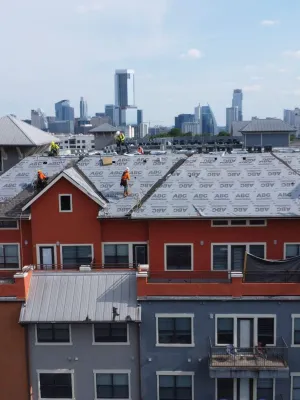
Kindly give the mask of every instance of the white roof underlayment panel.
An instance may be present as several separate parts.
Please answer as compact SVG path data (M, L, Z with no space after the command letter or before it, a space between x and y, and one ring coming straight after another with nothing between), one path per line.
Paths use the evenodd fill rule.
M137 205L146 194L160 179L164 177L171 168L180 160L184 160L187 156L183 155L170 154L165 156L139 156L133 157L119 156L113 157L113 165L102 166L99 158L95 157L86 157L77 164L78 167L104 196L109 202L106 208L99 212L99 217L120 217L124 216L136 205ZM121 177L126 167L129 167L131 177L129 190L131 195L125 198L123 195L123 189L120 185Z
M189 158L169 177L165 181L139 209L132 214L132 218L186 218L255 217L300 216L300 176L285 164L269 153L263 154L229 155L195 155ZM298 155L293 155L294 159L289 163L298 164L300 160Z

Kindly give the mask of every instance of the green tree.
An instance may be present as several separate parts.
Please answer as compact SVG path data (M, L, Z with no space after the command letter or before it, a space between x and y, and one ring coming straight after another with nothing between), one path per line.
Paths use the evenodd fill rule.
M295 134L291 134L290 137L290 141L294 141L296 137Z
M230 134L228 132L224 131L220 131L218 135L219 136L230 136Z
M169 133L169 136L173 137L177 136L181 136L182 134L181 130L178 128L173 128L169 131L168 135Z

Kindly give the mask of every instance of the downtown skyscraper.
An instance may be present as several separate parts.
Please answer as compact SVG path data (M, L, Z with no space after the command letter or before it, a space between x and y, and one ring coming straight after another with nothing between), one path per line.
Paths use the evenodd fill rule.
M118 125L137 125L137 108L135 104L135 85L134 70L128 69L121 69L115 71L115 105L117 109L118 119Z
M238 121L243 121L243 94L241 89L234 89L233 93L232 104L232 108L237 107L238 109Z
M80 99L80 120L83 121L87 121L88 119L88 109L87 102L82 96Z

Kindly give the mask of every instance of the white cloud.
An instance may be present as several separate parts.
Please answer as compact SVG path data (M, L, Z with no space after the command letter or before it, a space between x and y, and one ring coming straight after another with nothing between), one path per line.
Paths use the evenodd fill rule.
M260 76L253 76L252 75L251 80L256 81L260 81L264 79L264 77Z
M281 68L279 69L278 70L279 73L284 73L288 72L288 70L284 68Z
M300 80L300 76L299 76L295 78L298 80Z
M199 59L203 57L203 53L199 50L194 48L190 49L185 53L182 53L180 57L183 58L195 59Z
M253 85L244 86L243 89L244 92L257 92L261 91L261 85L255 84Z
M262 20L261 23L262 26L266 26L268 27L272 26L280 24L279 23L279 21L277 20Z
M252 71L257 70L258 66L256 65L245 65L244 68L244 70L249 72Z
M285 56L289 56L295 58L299 58L300 60L300 50L288 50L283 53Z

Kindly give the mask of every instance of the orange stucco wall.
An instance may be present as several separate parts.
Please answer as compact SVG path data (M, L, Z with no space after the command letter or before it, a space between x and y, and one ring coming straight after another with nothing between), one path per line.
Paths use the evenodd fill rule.
M0 302L0 319L1 323L0 336L0 348L1 352L0 363L0 396L1 400L11 400L15 399L22 400L28 400L29 396L27 363L26 348L26 342L25 329L18 324L22 302Z

